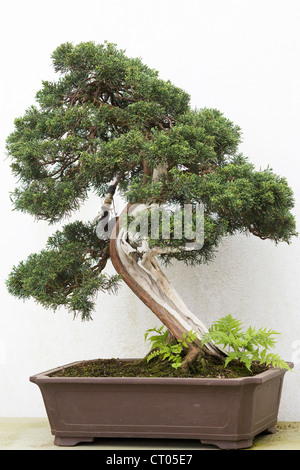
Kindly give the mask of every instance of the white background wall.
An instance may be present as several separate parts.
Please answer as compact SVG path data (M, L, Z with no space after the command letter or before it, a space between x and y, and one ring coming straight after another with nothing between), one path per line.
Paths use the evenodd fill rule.
M33 104L36 91L40 88L42 80L50 80L54 77L50 57L53 50L64 41L78 42L92 40L99 44L107 40L126 50L129 56L141 56L146 64L160 71L161 78L170 80L190 93L194 107L216 107L243 129L244 140L241 149L259 169L270 165L276 173L286 177L294 191L296 202L295 214L299 222L300 186L299 178L300 146L300 4L298 0L153 0L149 2L142 0L53 0L49 2L12 0L1 4L0 50L1 68L1 124L0 128L1 178L1 251L0 376L0 416L45 416L39 389L29 382L29 375L77 360L101 357L137 357L147 352L143 336L146 329L158 324L155 316L124 286L117 297L100 293L94 321L83 323L63 311L55 313L45 310L33 302L22 303L7 293L4 283L12 266L43 247L53 228L26 215L12 211L8 193L15 188L5 153L5 139L13 129L13 120ZM221 316L231 313L244 321L245 325L265 326L279 330L278 351L286 360L295 360L294 372L286 374L279 419L300 421L300 242L297 238L291 246L283 245L277 246L253 237L237 236L223 241L214 264L190 269L181 264L174 265L168 273L190 308L208 324ZM84 220L92 219L99 209L94 198L83 209L80 215Z

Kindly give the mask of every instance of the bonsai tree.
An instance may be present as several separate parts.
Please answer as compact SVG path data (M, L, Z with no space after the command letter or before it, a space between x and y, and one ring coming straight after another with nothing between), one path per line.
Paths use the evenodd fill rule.
M78 221L66 224L51 236L44 250L30 256L13 269L7 282L9 292L22 299L33 298L44 307L53 309L63 306L83 319L91 319L97 291L115 291L121 278L165 325L171 336L179 340L193 332L192 340L188 344L187 362L202 348L201 338L208 330L198 317L189 310L163 272L161 265L177 259L193 266L211 261L222 238L239 233L249 233L263 240L288 243L295 234L295 221L291 211L293 207L293 194L285 179L273 173L270 168L258 171L238 149L241 141L241 130L216 109L191 109L189 94L167 81L160 79L157 71L150 69L139 59L128 57L113 44L86 42L75 46L70 43L61 44L52 55L54 68L58 75L57 82L45 81L36 96L36 105L29 108L22 117L15 120L15 129L7 140L8 153L12 160L11 167L18 180L18 186L12 194L14 208L53 225L76 211L93 192L99 195L99 207L95 208L95 219L89 223ZM141 215L164 205L168 208L170 232L167 238L148 231L147 236L139 236L138 229L133 235L129 228L134 222L136 227L141 225ZM199 204L201 216L203 237L202 243L187 243L187 234L175 237L177 222L187 206L192 210L190 225L195 232ZM113 198L116 189L126 202L125 210L117 217L111 217ZM110 258L117 274L110 276L103 271ZM209 342L205 347L209 354L221 354L217 347ZM123 213L128 215L127 223L123 223ZM161 229L163 215L157 219ZM149 217L142 219L150 225Z

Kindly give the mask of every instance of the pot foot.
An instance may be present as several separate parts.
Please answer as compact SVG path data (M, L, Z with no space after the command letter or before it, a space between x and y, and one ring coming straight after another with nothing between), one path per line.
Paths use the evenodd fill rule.
M55 436L54 443L55 445L62 446L74 446L80 443L85 442L93 442L94 440L94 438L90 437L65 437Z
M230 441L225 440L221 441L222 440L201 440L201 443L204 444L213 445L218 447L219 449L226 450L242 449L251 447L253 444L253 439L249 439L237 441Z
M273 434L277 432L277 430L275 426L273 426L269 428L264 432L268 434Z

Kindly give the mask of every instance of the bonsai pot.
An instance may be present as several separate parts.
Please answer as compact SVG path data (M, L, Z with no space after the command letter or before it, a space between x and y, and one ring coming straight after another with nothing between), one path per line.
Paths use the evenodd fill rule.
M42 394L55 444L61 446L72 446L82 442L90 442L97 438L109 437L132 438L198 439L204 444L211 444L223 449L233 449L248 448L252 446L254 437L264 431L275 432L285 369L271 368L256 376L226 379L210 378L195 378L87 377L57 377L51 376L63 368L61 367L30 377L30 381L38 385ZM79 363L73 363L63 367L72 366Z

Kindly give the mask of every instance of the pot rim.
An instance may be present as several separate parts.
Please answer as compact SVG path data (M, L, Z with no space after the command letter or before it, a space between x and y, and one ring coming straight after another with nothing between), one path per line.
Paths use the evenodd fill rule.
M81 364L85 362L89 362L89 360L81 360L51 369L34 375L30 377L30 381L37 384L56 383L100 384L140 384L175 385L208 385L237 386L251 383L252 384L261 384L275 377L280 376L286 373L288 369L283 369L270 367L268 370L254 376L250 376L235 378L211 378L199 377L195 378L167 377L53 377L52 374L66 368ZM287 362L291 370L295 365L291 362ZM131 361L137 359L120 359L126 361Z

